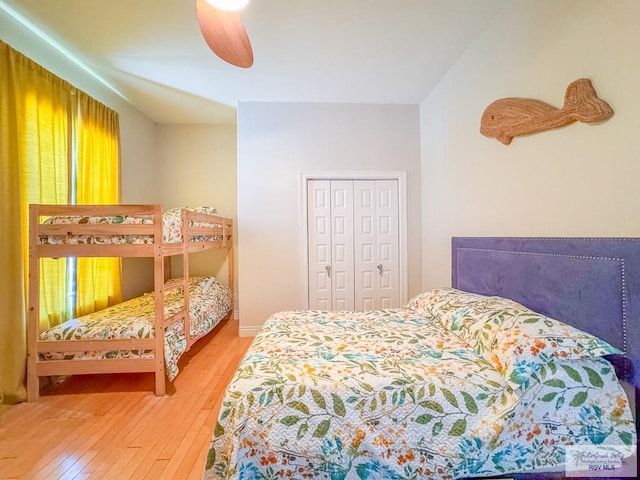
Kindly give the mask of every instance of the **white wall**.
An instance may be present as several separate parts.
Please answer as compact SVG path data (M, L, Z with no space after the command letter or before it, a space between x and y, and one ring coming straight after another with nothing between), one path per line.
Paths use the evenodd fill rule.
M637 139L640 131L640 63L638 56L640 45L640 2L633 0L600 1L596 0L520 0L510 2L481 36L476 40L420 106L422 156L422 289L450 284L450 242L452 236L640 236L640 143ZM496 99L511 96L537 99L561 107L567 84L580 77L590 78L598 94L611 105L615 113L611 119L598 125L573 124L564 128L516 138L507 146L481 135L478 130L483 109Z
M186 206L209 206L216 207L219 214L235 220L237 208L237 161L237 144L236 125L229 124L201 125L188 124L172 125L157 125L157 155L155 166L157 173L157 200L167 208ZM226 252L214 250L190 256L190 274L195 275L216 275L222 283L227 283ZM177 275L182 271L181 259L177 258L172 264L173 273ZM238 241L234 237L234 245Z
M155 142L156 134L156 125L127 104L113 108L119 112L120 125L121 157L121 175L122 203L141 204L158 202L156 190L156 146ZM153 289L153 264L151 259L143 258L123 258L122 263L122 291L124 299L132 298Z
M419 113L418 106L241 102L238 109L238 270L241 334L253 334L270 314L282 310L306 308L301 243L302 221L300 172L314 170L366 171L397 170L407 171L408 237L408 292L410 296L420 290L420 174Z

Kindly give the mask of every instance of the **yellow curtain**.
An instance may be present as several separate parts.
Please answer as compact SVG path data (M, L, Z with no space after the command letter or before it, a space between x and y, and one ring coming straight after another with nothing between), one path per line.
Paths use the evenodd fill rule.
M119 203L119 129L117 113L111 110L0 41L0 263L4 270L0 278L0 304L3 308L0 317L0 403L14 403L27 399L24 384L26 361L26 304L28 284L28 207L29 203L68 204L71 200L70 183L75 179L77 203ZM80 312L89 313L121 300L120 259L84 259L76 264L76 277ZM74 316L73 305L67 297L67 277L74 270L66 267L69 259L41 259L39 329L48 328ZM73 147L76 151L76 171L70 170Z
M83 92L77 92L76 136L77 154L76 190L76 204L118 204L120 199L119 144L119 121L118 114ZM75 315L80 316L122 301L121 294L121 258L77 258L77 293Z
M71 86L0 41L0 226L0 264L4 267L0 278L0 305L4 306L0 320L0 403L13 403L24 400L26 396L24 385L26 350L26 311L28 259L28 203L66 203L68 179L67 163L68 143L68 113L71 100ZM65 304L64 287L65 272L64 263L57 261L43 263L42 280L42 302L50 311L63 312ZM45 170L47 181L42 181Z

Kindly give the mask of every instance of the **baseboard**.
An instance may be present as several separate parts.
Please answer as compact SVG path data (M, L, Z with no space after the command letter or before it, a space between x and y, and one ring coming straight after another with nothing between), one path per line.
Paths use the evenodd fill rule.
M239 336L242 337L252 337L256 336L259 331L260 331L262 327L260 326L240 326L239 329Z

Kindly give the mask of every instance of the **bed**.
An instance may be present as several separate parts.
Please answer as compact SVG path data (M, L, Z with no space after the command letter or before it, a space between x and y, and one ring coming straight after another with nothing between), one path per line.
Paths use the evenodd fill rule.
M564 478L567 472L587 467L573 463L576 452L613 449L628 459L619 474L626 477L633 468L637 429L633 414L637 390L640 343L638 329L630 326L640 320L640 239L560 239L454 238L452 246L452 287L431 290L413 298L404 308L364 312L297 311L276 313L266 321L229 385L213 433L203 478L324 478L328 479L483 478Z
M212 207L188 207L163 211L161 205L30 205L29 292L27 381L28 401L37 401L39 393L39 376L124 372L153 372L155 376L155 395L165 395L165 376L172 380L177 373L177 360L197 340L213 329L224 318L228 318L232 309L233 262L232 251L232 220L217 215ZM40 259L64 257L152 257L154 264L154 291L86 316L70 320L45 331L39 330L40 292ZM215 248L227 250L228 287L222 285L213 277L189 278L190 254ZM182 278L170 278L170 259L174 256L182 256L183 274Z

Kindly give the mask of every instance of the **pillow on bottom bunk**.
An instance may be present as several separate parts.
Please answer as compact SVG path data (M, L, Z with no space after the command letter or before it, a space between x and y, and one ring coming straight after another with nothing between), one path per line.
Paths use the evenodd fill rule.
M436 318L448 329L457 334L496 368L504 377L513 389L526 388L532 376L538 372L541 366L558 359L564 360L594 358L612 354L620 354L621 351L602 340L590 334L564 323L537 313L514 301L505 298L494 296L490 297L461 291L451 288L440 288L416 296L409 303L409 307Z

